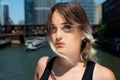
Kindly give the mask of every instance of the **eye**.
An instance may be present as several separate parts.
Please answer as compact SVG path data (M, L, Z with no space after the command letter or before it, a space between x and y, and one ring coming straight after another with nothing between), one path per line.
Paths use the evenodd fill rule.
M70 29L73 28L69 25L66 25L62 28L65 29Z
M63 27L63 31L67 33L72 31L72 27L70 25L66 25L64 26Z

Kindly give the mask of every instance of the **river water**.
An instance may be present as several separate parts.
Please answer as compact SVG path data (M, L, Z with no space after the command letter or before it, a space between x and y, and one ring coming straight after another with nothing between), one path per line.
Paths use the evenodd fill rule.
M52 51L47 44L46 46L45 46L35 51L25 51L25 46L23 45L11 45L4 48L0 49L0 80L33 80L35 68L38 60L41 56L49 55L47 56L53 56L53 52ZM114 72L117 79L115 80L120 80L120 57L119 57L115 55L112 55L115 53L109 53L104 51L97 46L94 47L96 48L98 52L97 51L98 62L103 65L109 68Z

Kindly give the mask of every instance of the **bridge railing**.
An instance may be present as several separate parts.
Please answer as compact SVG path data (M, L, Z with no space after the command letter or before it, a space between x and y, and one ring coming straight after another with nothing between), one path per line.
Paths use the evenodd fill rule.
M3 25L5 26L1 25L0 26L0 34L18 34L31 35L46 35L46 28L44 24L42 25Z

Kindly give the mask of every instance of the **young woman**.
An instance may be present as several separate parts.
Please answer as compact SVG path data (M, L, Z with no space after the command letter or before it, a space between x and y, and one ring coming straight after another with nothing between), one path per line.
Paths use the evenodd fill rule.
M115 77L112 71L109 69L95 62L96 57L95 56L95 52L91 46L94 41L93 37L91 33L92 32L88 21L85 13L83 9L77 4L69 2L65 2L67 3L58 3L53 6L48 16L47 23L46 23L49 39L49 41L50 45L53 50L58 56L54 57L51 59L47 56L41 57L37 64L35 76L34 80L115 80Z

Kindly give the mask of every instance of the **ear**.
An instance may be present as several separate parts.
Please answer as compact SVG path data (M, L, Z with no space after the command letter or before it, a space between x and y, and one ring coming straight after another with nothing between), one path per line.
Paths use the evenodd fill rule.
M85 38L83 35L81 39L84 40Z

